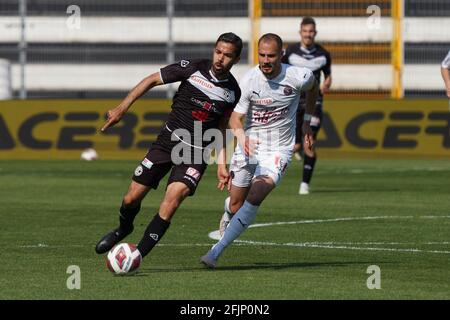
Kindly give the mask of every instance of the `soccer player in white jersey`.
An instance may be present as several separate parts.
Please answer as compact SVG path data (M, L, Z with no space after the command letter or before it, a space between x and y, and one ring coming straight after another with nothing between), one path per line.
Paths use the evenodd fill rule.
M238 143L232 158L230 168L230 180L228 186L231 195L225 201L225 211L220 226L222 238L200 259L204 265L211 268L215 268L217 260L226 247L232 243L254 220L258 209L264 199L279 183L291 159L295 142L296 124L296 114L301 92L307 92L306 114L310 116L313 114L318 94L318 84L312 72L308 69L281 63L282 51L282 39L277 35L269 33L262 36L258 43L258 52L259 64L246 73L240 83L242 95L230 118L229 125L237 139ZM310 152L313 148L313 134L309 121L304 121L304 145ZM243 118L247 119L244 127L242 123Z
M441 67L441 72L446 88L446 93L449 98L450 98L450 50L447 55L443 61Z

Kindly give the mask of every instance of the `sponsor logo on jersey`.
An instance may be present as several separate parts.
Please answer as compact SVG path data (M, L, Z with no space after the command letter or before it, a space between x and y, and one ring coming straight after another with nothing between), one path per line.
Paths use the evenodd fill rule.
M197 105L202 107L204 109L208 111L212 111L216 113L219 113L219 110L215 107L215 103L211 103L207 101L202 101L193 97L192 96L191 101Z
M135 170L134 174L136 175L134 176L140 176L143 172L143 168L140 164Z
M200 176L200 172L194 168L190 167L189 167L186 172L186 176L187 175L195 179L195 180L199 180Z
M189 61L185 60L181 60L180 65L181 67L185 68L189 63Z
M209 89L211 89L215 86L212 83L200 77L195 75L191 75L190 79L194 82L201 86L201 87Z
M253 111L252 116L252 121L258 123L266 124L281 117L287 113L288 113L289 109L289 107L287 107L280 110L272 111L265 110L263 111Z
M255 99L253 100L252 98L251 102L256 105L269 105L273 103L274 102L272 98L265 98L261 99Z
M212 100L217 101L224 101L228 103L234 103L236 98L234 90L218 86L213 83L207 78L199 71L197 71L186 80L192 85L203 93Z
M144 160L140 163L144 166L149 169L151 169L151 168L153 164L151 161L146 158L144 158Z

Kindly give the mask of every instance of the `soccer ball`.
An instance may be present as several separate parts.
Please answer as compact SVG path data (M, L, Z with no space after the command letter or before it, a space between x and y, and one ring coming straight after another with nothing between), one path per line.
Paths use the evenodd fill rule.
M90 148L83 150L83 152L81 154L81 159L87 161L97 160L98 158L98 154L95 149L91 148Z
M137 272L141 262L142 258L140 252L137 250L136 245L128 243L122 243L113 247L109 252L107 256L107 266L110 271L114 274L119 275L131 275Z

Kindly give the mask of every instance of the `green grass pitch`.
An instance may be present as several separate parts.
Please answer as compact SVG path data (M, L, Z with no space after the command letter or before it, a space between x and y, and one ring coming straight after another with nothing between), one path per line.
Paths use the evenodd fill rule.
M126 190L137 161L0 161L0 206L2 249L0 299L323 299L450 299L450 160L342 160L320 159L313 179L312 194L304 196L297 195L300 164L294 161L282 183L266 200L261 207L255 223L268 225L248 229L236 244L228 248L219 261L218 270L205 270L198 260L214 242L207 234L217 229L226 194L216 190L215 166L208 169L194 197L187 199L177 213L165 237L143 262L137 275L130 277L114 277L106 268L105 257L94 254L96 240L116 225L121 197ZM136 220L134 233L127 238L127 242L138 242L149 220L157 211L165 186L165 181L157 191L150 191ZM78 265L81 271L81 290L69 290L66 285L69 265ZM367 285L367 267L378 265L381 271L381 289L368 290ZM277 222L296 222L291 224L272 224Z

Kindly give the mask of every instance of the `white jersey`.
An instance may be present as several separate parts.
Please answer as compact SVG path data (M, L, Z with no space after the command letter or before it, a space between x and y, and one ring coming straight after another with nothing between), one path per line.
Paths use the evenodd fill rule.
M259 140L258 151L288 150L291 151L295 143L296 125L296 113L299 102L300 92L311 89L314 82L314 76L311 70L301 67L297 67L286 64L282 64L282 69L279 75L272 79L267 79L257 65L247 72L239 84L242 94L239 102L233 111L247 115L244 127L246 134Z
M445 58L442 63L442 67L448 69L450 69L450 50Z

